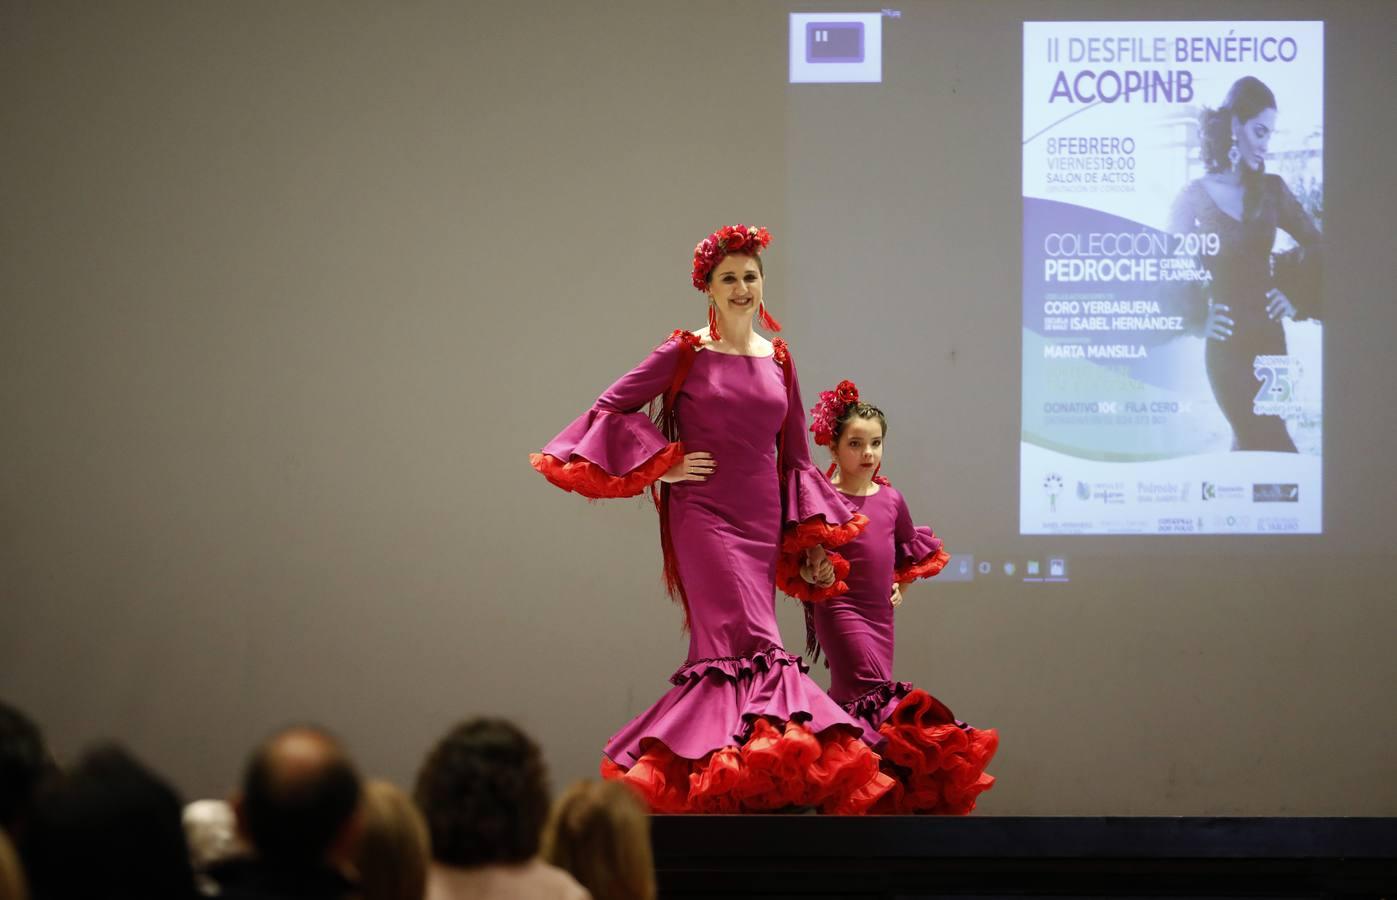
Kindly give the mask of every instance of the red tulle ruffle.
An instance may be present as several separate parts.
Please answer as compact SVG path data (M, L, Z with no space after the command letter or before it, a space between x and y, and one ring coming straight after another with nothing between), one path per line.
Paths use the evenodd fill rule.
M898 583L905 583L920 579L933 577L941 571L950 559L950 554L943 549L939 549L934 553L919 561L896 569L894 573L894 581Z
M553 484L567 491L573 491L591 499L621 498L635 496L643 492L684 457L683 445L675 441L640 466L621 476L611 475L594 462L582 459L565 462L549 454L530 453L531 466Z
M820 602L848 593L849 587L846 581L851 569L850 563L838 553L828 552L827 557L834 569L835 579L831 585L823 588L805 581L799 573L804 553L790 554L781 554L778 559L776 575L776 587L783 593L795 599L810 602Z
M804 724L789 722L779 725L761 717L754 721L750 736L742 746L725 746L697 760L681 758L659 742L652 742L632 768L626 769L603 756L600 775L634 787L655 813L737 813L768 812L801 807L816 807L826 814L856 815L866 813L895 786L892 778L880 770L880 759L863 741L843 728L830 728L816 735Z
M793 554L817 545L829 548L838 547L856 538L868 524L869 518L858 512L848 522L837 525L830 524L821 517L815 517L788 527L783 531L782 553Z
M993 786L995 779L984 772L998 746L998 735L994 729L981 730L959 724L946 706L925 691L913 690L903 700L878 730L887 739L883 749L883 772L895 780L895 787L880 798L872 812L882 814L927 814L964 815L975 809L977 795Z

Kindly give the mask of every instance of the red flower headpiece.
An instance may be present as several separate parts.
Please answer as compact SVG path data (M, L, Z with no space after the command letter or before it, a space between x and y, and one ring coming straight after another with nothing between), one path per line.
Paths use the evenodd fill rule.
M696 245L694 252L692 284L701 291L707 291L709 274L730 253L743 253L757 255L770 244L771 237L766 228L738 224L734 226L724 226L711 234Z
M855 384L849 380L843 380L831 391L821 391L817 404L811 409L812 423L810 431L814 433L816 445L828 446L832 444L835 426L839 419L846 414L850 406L859 403L859 393Z

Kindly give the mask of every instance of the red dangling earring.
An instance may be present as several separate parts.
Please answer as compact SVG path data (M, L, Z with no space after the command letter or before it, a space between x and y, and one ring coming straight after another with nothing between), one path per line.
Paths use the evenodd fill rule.
M831 479L836 470L837 466L837 462L832 462L827 470L825 474L827 479Z
M721 340L716 313L716 308L714 304L710 303L708 314L709 334L711 341L716 342Z
M881 469L881 462L875 467L875 471L873 474L872 478L877 478Z
M759 304L758 315L764 326L768 330L772 332L779 332L782 330L779 322L767 312L763 302Z

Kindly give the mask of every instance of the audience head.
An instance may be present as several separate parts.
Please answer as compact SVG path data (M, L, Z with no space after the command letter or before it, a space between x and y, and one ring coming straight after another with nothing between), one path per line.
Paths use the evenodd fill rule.
M245 770L241 791L234 802L240 832L266 864L291 868L308 868L338 862L350 853L357 829L362 781L339 741L325 731L311 726L295 726L276 733L255 750Z
M38 729L30 719L17 709L0 701L0 828L6 829L17 842L23 841L23 834L36 791L41 781L56 768Z
M46 780L37 793L25 855L32 895L38 900L79 897L130 898L189 898L194 896L194 881L181 821L181 803L175 791L126 752L112 745L91 750L69 771Z
M205 799L188 803L183 811L182 820L193 866L196 872L205 872L224 861L246 855L247 849L237 833L236 816L231 805L225 800Z
M356 865L359 876L359 889L362 900L421 900L425 892L430 846L426 822L410 797L393 784L383 781L370 781L365 786L362 829L359 838Z
M434 746L418 774L414 796L428 823L433 858L440 863L458 867L527 861L538 853L541 830L548 812L548 786L545 766L538 746L515 725L500 719L481 718L460 723Z
M647 809L643 801L627 786L618 782L584 780L574 784L564 793L555 806L544 833L543 856L550 863L567 871L596 898L611 900L655 900L656 888Z

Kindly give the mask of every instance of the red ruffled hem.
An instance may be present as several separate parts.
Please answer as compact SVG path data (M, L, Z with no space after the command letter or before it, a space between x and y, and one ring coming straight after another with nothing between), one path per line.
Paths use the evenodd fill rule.
M621 498L635 496L643 492L682 458L684 454L682 443L676 442L670 444L646 462L621 477L612 475L595 463L584 459L565 462L549 454L530 453L530 465L552 483L565 490L576 492L590 499Z
M795 599L808 602L821 602L847 593L849 589L846 580L851 569L850 563L838 553L830 552L826 556L834 568L835 580L830 586L822 588L806 581L799 575L803 553L791 554L781 554L778 559L776 575L776 586L783 593Z
M887 739L883 749L883 771L895 781L895 788L882 796L872 811L878 814L924 814L965 815L974 809L978 795L993 786L995 779L984 771L998 748L998 733L992 729L981 730L958 724L945 705L923 690L912 690L878 730Z
M785 528L781 548L783 553L793 554L818 545L827 548L838 547L856 538L868 524L868 518L861 513L853 515L848 522L833 526L821 517L815 517Z
M755 719L750 736L742 746L725 746L696 760L679 757L656 740L628 770L603 756L600 775L634 787L654 813L744 813L777 811L794 807L816 807L828 814L854 815L866 813L895 787L893 778L880 770L880 759L863 741L843 728L830 728L816 735L805 725L789 721L779 727L766 718Z
M950 559L950 555L943 548L921 560L896 569L894 573L894 581L898 583L907 583L915 580L933 577L941 571Z

